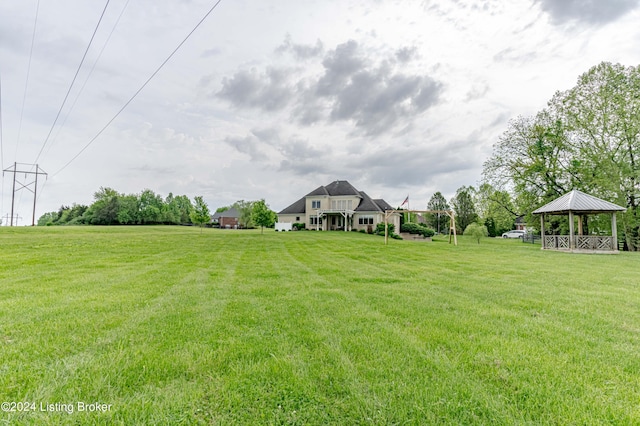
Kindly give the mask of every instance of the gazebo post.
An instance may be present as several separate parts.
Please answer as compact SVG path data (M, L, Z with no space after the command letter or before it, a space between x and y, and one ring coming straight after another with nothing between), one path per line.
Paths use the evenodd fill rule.
M545 249L545 239L544 220L544 213L540 215L541 219L540 218L541 224L540 228L541 230L541 241L542 249Z
M613 247L614 251L618 251L618 245L617 230L616 213L615 210L612 214L612 219L611 221L612 229Z
M570 209L569 214L569 249L572 250L575 248L574 245L574 216L572 211Z

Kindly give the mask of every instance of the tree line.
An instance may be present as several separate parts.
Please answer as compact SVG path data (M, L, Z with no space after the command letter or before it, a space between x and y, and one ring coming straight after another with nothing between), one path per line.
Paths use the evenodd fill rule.
M493 237L498 236L507 231L514 229L516 219L519 215L516 210L510 194L506 191L497 190L488 183L483 183L477 188L470 186L461 186L448 202L441 192L436 192L427 203L427 210L453 210L455 216L457 232L462 232L470 225L475 224L482 227L486 227L487 235ZM449 233L450 219L446 214L427 213L424 218L429 226L438 233Z
M101 187L94 195L94 202L90 205L74 204L70 206L61 206L58 211L45 213L38 219L38 226L65 225L150 225L154 224L177 225L197 225L202 226L210 223L211 219L210 211L206 203L201 196L195 196L193 202L185 195L175 196L171 193L165 198L147 188L139 194L124 194L107 187ZM276 213L271 210L264 200L252 201L240 200L230 206L218 208L217 213L236 207L240 215L239 219L243 228L262 227L272 227L276 219Z
M107 187L101 187L94 195L94 202L90 205L74 204L70 206L61 206L58 211L45 213L38 220L38 226L59 225L134 225L157 224L197 224L205 212L208 217L208 207L201 197L195 197L194 203L185 195L175 196L171 193L165 198L149 189L146 189L139 194L124 194Z

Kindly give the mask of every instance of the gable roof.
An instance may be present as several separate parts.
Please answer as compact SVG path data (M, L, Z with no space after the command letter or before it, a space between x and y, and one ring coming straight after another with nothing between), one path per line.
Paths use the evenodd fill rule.
M618 211L626 211L626 208L609 202L587 194L578 190L572 190L572 191L549 203L533 211L533 214L553 213L566 213L570 212L587 213L611 212Z
M378 205L383 212L387 210L393 210L393 207L389 204L383 199L374 199L373 201Z
M360 196L360 192L347 181L343 180L337 180L325 186L321 186L307 195L308 196L317 196L321 195L338 196Z
M382 212L393 209L387 202L382 199L372 200L366 193L359 191L347 181L343 180L337 180L325 186L320 186L278 213L279 215L290 214L302 214L306 213L306 197L321 196L355 196L362 199L354 211L363 212Z
M304 214L306 211L306 197L303 197L284 209L278 213L279 215L286 214Z
M214 220L218 219L222 217L239 218L240 215L236 208L231 208L222 212L217 212L212 215L212 219Z

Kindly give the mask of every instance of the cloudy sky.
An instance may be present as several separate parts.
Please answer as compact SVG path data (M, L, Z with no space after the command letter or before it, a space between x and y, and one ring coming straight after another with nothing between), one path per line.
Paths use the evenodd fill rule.
M425 208L430 195L439 190L449 199L461 185L476 185L492 146L511 118L539 112L556 91L572 88L580 74L604 60L631 66L640 65L640 0L394 0L281 0L270 2L251 0L222 0L176 52L170 56L215 4L215 0L47 0L0 1L0 64L3 170L18 164L19 170L30 170L36 162L49 176L40 178L36 216L73 203L91 204L94 194L102 185L129 194L148 188L160 194L202 195L212 209L240 200L264 199L277 212L320 185L346 178L357 188L397 206L409 195L412 208ZM22 218L19 224L30 223L33 194L23 189L16 194L16 211ZM13 174L3 173L1 215L10 213ZM19 174L18 187L31 181Z

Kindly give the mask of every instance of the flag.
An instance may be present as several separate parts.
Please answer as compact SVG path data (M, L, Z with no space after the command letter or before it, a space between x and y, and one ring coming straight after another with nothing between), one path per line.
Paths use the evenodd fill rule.
M408 204L409 200L409 197L408 194L406 198L400 206L401 207L406 204Z

